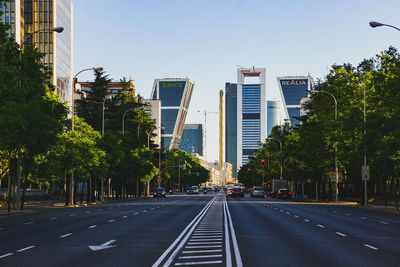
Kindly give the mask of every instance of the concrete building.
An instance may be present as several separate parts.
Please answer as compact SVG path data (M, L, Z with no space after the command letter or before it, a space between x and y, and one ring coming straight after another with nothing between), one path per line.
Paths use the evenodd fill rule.
M161 124L164 129L161 136L161 145L163 149L168 149L179 148L179 146L186 118L191 98L194 86L194 82L187 78L167 78L163 79L155 79L151 95L151 99L161 99Z
M155 99L143 99L143 103L147 105L144 110L149 114L151 118L154 122L156 127L152 133L154 135L155 135L152 139L154 144L158 146L160 146L161 138L161 100Z
M299 124L299 122L295 117L300 117L300 113L301 105L300 103L302 98L309 97L309 93L313 88L313 79L309 76L288 76L284 77L278 77L277 79L280 92L283 103L285 116L289 120L291 125L295 126Z
M225 161L231 163L232 167L232 176L236 178L237 172L237 83L231 83L227 82L225 85Z
M280 101L273 100L269 100L268 102L267 100L267 135L268 137L271 133L273 127L281 124L280 102Z
M196 153L202 156L204 156L203 135L203 125L201 124L185 124L184 127L182 135L180 144L179 149L184 151L188 153Z
M56 89L57 94L60 95L61 101L67 101L71 105L72 95L73 57L73 6L71 0L12 0L5 3L3 10L4 14L0 18L0 23L11 24L10 34L15 37L15 39L18 44L24 43L24 47L33 44L40 52L44 54L43 63L52 70L52 82ZM24 41L29 34L38 30L55 28L56 27L63 27L64 29L62 33L42 31L33 35Z
M237 70L237 168L247 163L249 158L260 146L260 144L264 142L267 136L267 132L266 121L267 123L266 112L266 72L265 68L256 68L242 68Z

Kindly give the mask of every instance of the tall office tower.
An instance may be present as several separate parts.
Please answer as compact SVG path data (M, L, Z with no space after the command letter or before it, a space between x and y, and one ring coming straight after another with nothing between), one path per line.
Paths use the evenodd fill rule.
M203 137L203 125L201 124L185 124L184 127L180 143L179 149L184 151L188 153L196 153L200 155L200 156L204 156Z
M255 67L246 69L244 68L237 70L238 81L237 88L237 160L237 167L241 166L247 163L250 156L254 154L255 150L260 149L260 144L264 142L267 136L266 133L266 101L266 75L265 68L253 68Z
M301 105L300 103L302 98L310 96L309 95L308 91L312 90L313 86L313 79L309 76L288 76L284 77L278 77L277 80L281 95L281 98L283 102L284 110L286 118L290 119L290 123L293 127L301 123L295 117L300 117L300 113Z
M281 120L280 107L280 101L270 100L268 101L267 102L267 135L268 137L271 133L273 127L277 125L280 125Z
M73 57L73 12L71 0L12 0L7 2L3 9L4 13L0 20L0 22L11 24L10 34L15 37L16 42L20 44L24 42L24 46L34 44L44 56L43 63L53 72L52 82L56 88L57 93L60 95L61 100L67 101L71 104L72 95ZM25 38L31 33L38 30L55 28L56 27L63 27L64 31L60 33L45 31L40 32L33 35L24 41Z
M155 79L151 95L151 99L161 99L161 124L163 128L161 137L162 149L168 149L179 148L180 141L184 126L189 106L194 86L194 82L187 78L167 78L163 79Z
M237 83L228 83L228 81L225 85L225 162L228 162L232 164L232 176L236 179L237 169Z

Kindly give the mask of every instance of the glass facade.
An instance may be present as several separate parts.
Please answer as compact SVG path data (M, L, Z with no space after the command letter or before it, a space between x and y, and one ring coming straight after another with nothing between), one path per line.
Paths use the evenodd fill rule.
M232 164L232 176L236 178L237 168L237 84L233 83L226 83L225 86L225 147L225 157L226 157L225 161Z
M280 111L280 101L267 101L267 136L269 136L271 132L273 127L277 125L280 125L280 116L281 118Z
M296 126L297 125L301 123L296 119L296 117L300 117L300 107L297 107L293 108L287 108L290 120L292 126Z
M161 116L162 120L161 122L161 126L164 127L164 134L173 134L179 109L163 109L161 112Z
M184 151L188 153L196 153L202 156L204 156L203 149L203 129L202 124L186 124L184 127L180 143L179 149Z
M284 79L280 80L282 91L285 99L286 105L299 105L302 98L308 96L308 79L293 79L283 80Z
M176 82L160 81L158 87L160 92L159 94L159 98L162 102L164 107L165 106L180 106L182 100L182 96L184 91L185 85L186 82Z
M242 87L242 156L242 164L247 164L249 156L254 154L255 150L259 148L260 138L260 84L243 84Z

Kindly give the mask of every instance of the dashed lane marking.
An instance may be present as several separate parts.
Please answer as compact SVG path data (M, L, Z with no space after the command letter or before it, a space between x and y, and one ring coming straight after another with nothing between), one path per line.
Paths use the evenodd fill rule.
M390 223L383 221L378 221L382 224L384 224L388 225Z
M125 218L124 219L128 217L129 216L124 216L121 218Z
M34 223L35 222L32 221L24 223L25 225L29 225Z
M360 217L360 219L366 220L368 218L364 217Z
M53 217L49 218L51 220L55 220L59 218L57 217Z
M294 215L295 219L296 218L300 217L298 215Z
M115 221L116 220L112 219L108 221L110 223Z
M337 232L335 233L343 237L346 237L346 235L340 232Z
M304 219L304 221L309 222L311 222L307 219Z
M29 246L27 247L26 247L22 249L17 250L17 252L22 252L30 249L36 247L34 246Z
M369 248L374 250L378 250L379 249L375 247L367 244L362 244L365 246Z
M140 213L135 212L134 215L138 215Z
M347 213L346 212L346 216L351 216L351 214Z
M72 235L72 233L68 233L68 234L61 235L60 238L64 238Z
M72 216L70 217L75 216L76 216L76 214L71 214L68 216Z
M93 226L89 226L89 230L90 229L97 227L97 225L91 225Z
M321 228L325 228L325 226L318 224L317 226Z
M8 254L1 255L0 258L2 258L13 255L15 253L6 253Z
M84 213L88 213L86 214L91 213L91 211L87 211Z

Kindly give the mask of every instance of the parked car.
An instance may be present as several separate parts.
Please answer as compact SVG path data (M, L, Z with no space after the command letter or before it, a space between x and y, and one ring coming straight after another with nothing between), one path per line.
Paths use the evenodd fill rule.
M153 197L163 197L165 198L166 196L166 192L164 188L162 187L157 187L155 190L154 195L153 193Z
M187 194L197 194L199 193L199 189L198 186L192 186L187 190Z
M289 189L283 188L282 188L278 190L277 197L279 199L291 199L292 197L292 193Z
M251 197L260 197L264 198L265 194L265 191L263 187L253 187L251 191Z
M232 198L233 197L237 196L244 197L244 189L240 187L235 187L231 190L232 194Z

